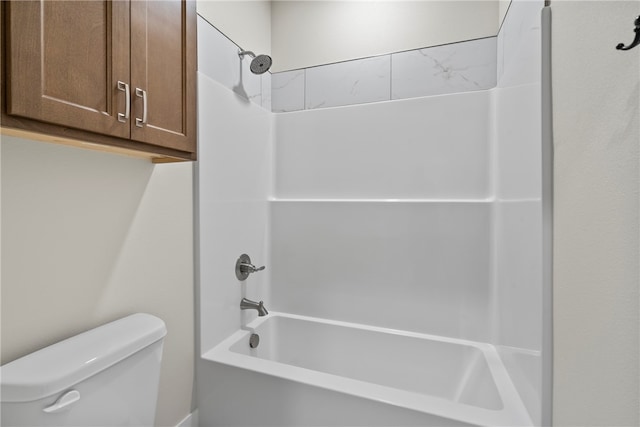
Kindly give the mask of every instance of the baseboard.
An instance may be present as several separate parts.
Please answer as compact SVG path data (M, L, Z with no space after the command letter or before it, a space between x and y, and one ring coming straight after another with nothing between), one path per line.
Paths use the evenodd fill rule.
M196 410L186 416L182 421L178 423L176 427L198 427L198 413L197 408Z

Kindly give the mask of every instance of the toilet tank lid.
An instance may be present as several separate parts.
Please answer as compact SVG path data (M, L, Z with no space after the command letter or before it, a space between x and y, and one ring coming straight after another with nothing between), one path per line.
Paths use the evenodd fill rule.
M0 367L0 397L3 402L27 402L46 397L64 390L96 374L161 339L166 335L166 326L162 320L149 314L138 313L120 319L64 340L18 359Z

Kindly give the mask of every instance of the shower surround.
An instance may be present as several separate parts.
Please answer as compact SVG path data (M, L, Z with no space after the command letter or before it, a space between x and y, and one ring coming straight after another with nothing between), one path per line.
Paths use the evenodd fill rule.
M199 200L199 257L200 351L198 393L200 417L205 425L327 424L321 413L336 411L336 424L353 423L346 410L333 405L346 399L356 413L366 407L378 415L362 425L402 420L409 424L452 422L473 425L528 425L541 423L542 281L542 231L540 101L540 2L514 2L497 37L263 76L250 76L246 60L240 68L236 46L199 17L199 160L196 171ZM365 388L335 389L336 373L317 374L323 368L303 365L291 371L278 351L261 359L256 352L278 347L282 340L296 340L303 346L315 336L293 335L290 328L264 326L281 322L268 318L253 322L256 312L239 311L242 297L264 301L272 319L300 316L326 340L330 330L318 326L332 321L347 329L370 328L424 337L435 342L452 340L487 349L483 360L496 368L485 372L499 390L490 406L477 409L486 416L455 418L474 404L454 402L449 394L425 393L450 411L413 408L409 389L390 385L409 400L386 404L366 391L376 390L376 378L359 378ZM267 269L239 283L232 268L242 252ZM260 396L281 392L295 403L278 402L277 411L262 411L260 415L232 408L258 408ZM260 330L262 350L241 350L246 328ZM389 356L390 370L408 350L400 344ZM469 358L462 369L472 373L478 358ZM322 395L320 411L303 411ZM463 379L444 388L470 386ZM382 334L378 346L389 350ZM499 418L507 410L512 418ZM439 361L444 368L450 356Z

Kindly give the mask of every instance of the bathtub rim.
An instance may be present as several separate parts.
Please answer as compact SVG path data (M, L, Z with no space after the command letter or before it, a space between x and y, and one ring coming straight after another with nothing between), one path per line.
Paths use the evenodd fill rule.
M213 348L203 353L201 359L251 371L301 384L324 389L381 403L476 425L493 426L533 426L532 421L495 348L492 344L461 339L341 321L273 311L268 316L258 317L226 338ZM485 358L503 404L502 409L493 410L451 401L447 399L335 375L230 351L230 347L246 337L256 328L265 322L278 317L296 320L308 321L347 328L359 329L368 331L473 347L479 350Z

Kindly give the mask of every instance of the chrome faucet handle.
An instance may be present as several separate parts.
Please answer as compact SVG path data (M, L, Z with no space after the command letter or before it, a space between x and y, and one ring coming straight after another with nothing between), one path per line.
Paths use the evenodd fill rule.
M266 268L265 266L257 267L252 264L250 257L246 254L242 254L238 259L236 263L235 269L235 273L238 280L242 281L246 280L249 274L264 270Z
M257 267L256 267L252 264L242 262L244 263L240 263L240 267L241 271L246 271L249 273L255 273L255 272L264 270L266 268L265 266Z

